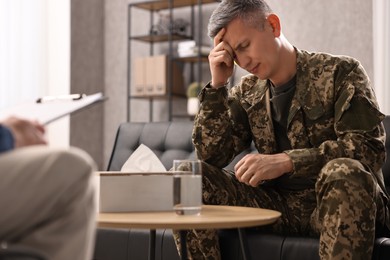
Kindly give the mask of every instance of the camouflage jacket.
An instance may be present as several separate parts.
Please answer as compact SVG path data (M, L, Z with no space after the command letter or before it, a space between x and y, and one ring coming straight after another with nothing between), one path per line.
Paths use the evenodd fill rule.
M380 186L384 189L383 176L381 169L385 159L385 132L381 122L385 117L380 111L368 77L360 63L355 59L344 56L333 56L322 53L310 53L296 49L297 55L296 90L288 114L287 133L292 149L285 151L291 158L293 163L293 171L290 178L308 179L315 180L321 169L326 163L335 158L346 157L358 160L374 173ZM238 154L250 146L253 141L259 153L271 154L276 152L276 144L270 110L269 92L270 82L266 80L261 80L253 75L244 76L240 84L230 89L222 88L216 90L206 86L200 93L201 108L195 119L193 134L193 141L199 158L218 167L225 167Z

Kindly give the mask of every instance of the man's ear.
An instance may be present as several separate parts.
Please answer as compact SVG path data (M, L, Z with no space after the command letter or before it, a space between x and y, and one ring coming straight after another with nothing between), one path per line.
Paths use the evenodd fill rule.
M279 37L281 34L281 26L279 17L275 14L270 14L269 16L268 14L267 20L270 25L275 36L275 37Z

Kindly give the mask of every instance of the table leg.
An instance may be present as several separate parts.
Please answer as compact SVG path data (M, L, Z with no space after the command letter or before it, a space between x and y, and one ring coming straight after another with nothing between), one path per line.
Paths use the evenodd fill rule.
M155 260L155 254L156 238L156 230L152 229L150 230L149 243L149 254L148 259L151 260Z
M248 260L252 259L250 255L250 253L247 239L245 230L241 228L238 228L238 232L241 249L243 258L243 260Z
M186 260L188 259L187 254L187 242L186 244L187 231L185 230L181 230L179 231L180 237L181 253L181 260Z

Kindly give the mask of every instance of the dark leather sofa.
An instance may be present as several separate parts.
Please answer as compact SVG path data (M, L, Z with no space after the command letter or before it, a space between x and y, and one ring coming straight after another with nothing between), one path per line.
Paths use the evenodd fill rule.
M191 140L192 122L157 122L155 123L123 123L118 130L108 169L113 171L119 170L123 164L134 150L142 143L151 148L161 160L167 169L171 167L173 159L195 157ZM285 236L260 233L248 228L246 231L250 253L252 259L281 260L298 259L302 260L309 259L318 259L319 242L318 238ZM148 259L149 231L136 229L106 229L98 228L94 256L95 260L139 260ZM237 232L236 230L220 230L219 235L222 258L234 260L242 259ZM156 259L172 260L179 259L172 236L172 230L157 230L156 241ZM390 237L378 237L375 241L374 251L372 259L390 259ZM390 191L390 160L387 160L383 168L386 186ZM386 149L390 152L390 117L386 117L384 123L388 136L386 142ZM232 167L238 158L227 168ZM250 148L246 153L251 152Z

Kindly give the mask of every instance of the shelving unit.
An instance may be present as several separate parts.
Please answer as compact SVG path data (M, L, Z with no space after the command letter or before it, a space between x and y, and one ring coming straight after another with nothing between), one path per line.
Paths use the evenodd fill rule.
M176 95L172 92L173 84L173 76L172 65L174 62L189 63L191 66L191 82L193 79L193 66L198 65L196 80L201 81L202 77L202 63L208 62L207 56L201 54L200 49L202 45L202 31L203 27L202 20L202 5L205 4L218 2L218 0L162 0L158 1L154 1L128 4L128 72L128 83L127 94L128 98L127 107L127 120L130 121L131 108L130 104L132 99L142 99L149 100L149 121L153 121L153 100L160 99L168 100L168 121L172 121L172 118L176 116L173 113L173 99ZM168 61L167 87L165 95L154 95L136 96L132 95L131 77L132 73L131 44L132 41L139 41L150 45L149 55L154 57L154 44L166 42L168 43L168 53L166 53ZM150 25L154 25L154 14L159 11L166 10L169 12L169 24L173 24L173 10L182 7L191 7L190 35L173 34L169 29L169 33L161 35L147 34L134 36L131 31L132 17L131 13L133 8L143 9L150 12ZM189 57L173 57L173 41L194 40L195 24L194 20L195 14L195 6L198 10L198 21L196 25L198 30L198 35L196 42L199 47L198 55ZM186 96L177 96L177 97L183 98ZM177 115L177 117L183 117L183 115Z

